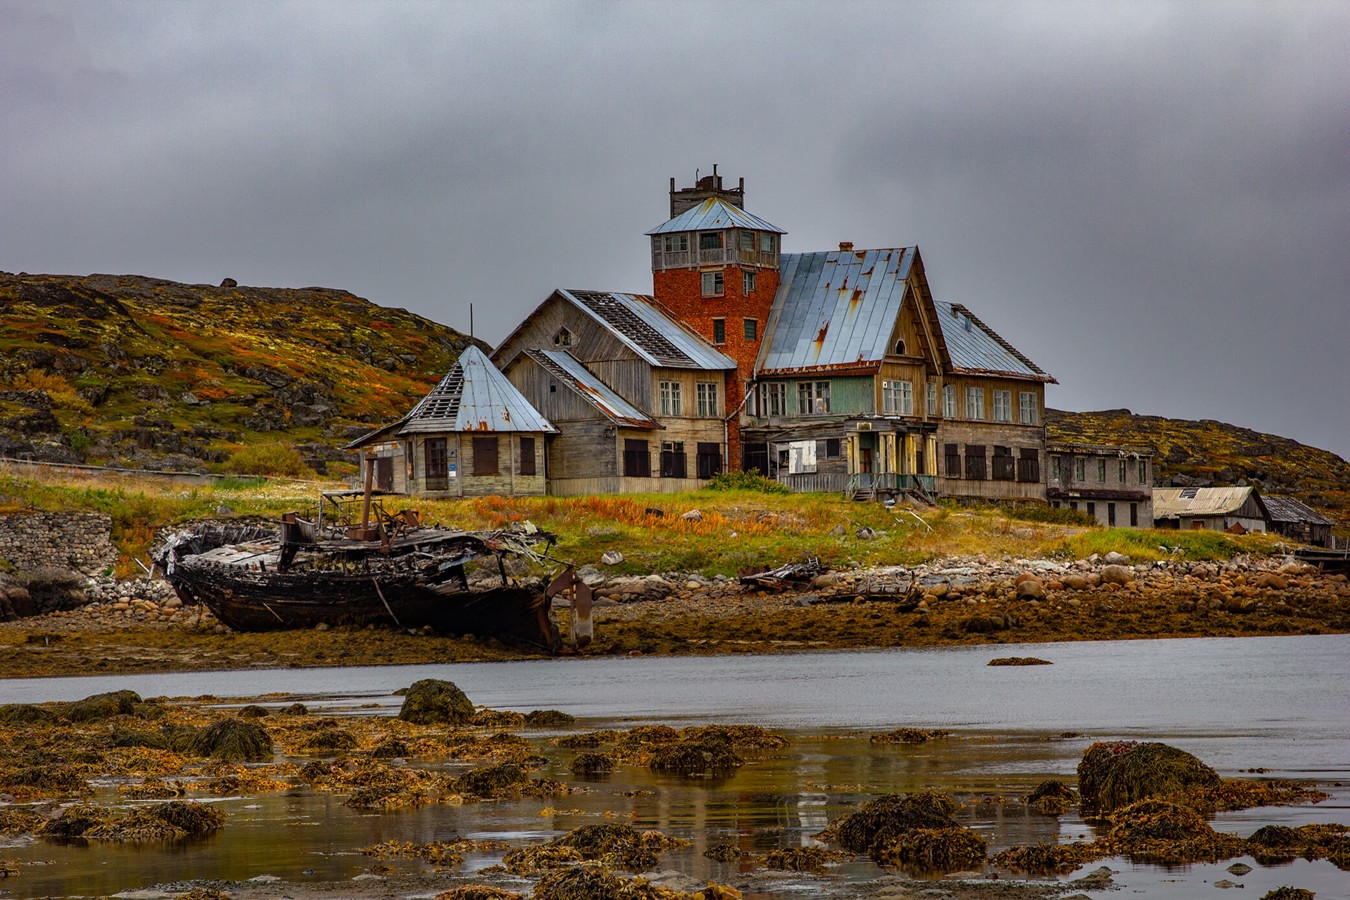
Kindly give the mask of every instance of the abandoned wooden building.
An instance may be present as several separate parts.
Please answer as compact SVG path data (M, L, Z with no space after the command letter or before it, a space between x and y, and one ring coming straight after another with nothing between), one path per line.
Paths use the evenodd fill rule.
M366 465L373 467L373 486L383 491L431 497L544 495L547 489L544 439L557 433L553 425L535 410L480 349L470 345L442 380L401 419L376 429L346 445L345 449L362 452Z
M1235 487L1173 487L1153 489L1153 511L1155 527L1188 530L1216 530L1240 533L1267 531L1267 513L1259 493L1251 486Z
M1047 497L1052 506L1081 510L1103 525L1110 527L1154 528L1153 491L1152 485L1154 449L1140 445L1106 445L1051 442L1046 449L1050 465L1046 475Z
M1289 496L1266 494L1261 497L1267 513L1268 530L1294 540L1321 547L1331 548L1335 546L1332 534L1334 522L1303 503Z

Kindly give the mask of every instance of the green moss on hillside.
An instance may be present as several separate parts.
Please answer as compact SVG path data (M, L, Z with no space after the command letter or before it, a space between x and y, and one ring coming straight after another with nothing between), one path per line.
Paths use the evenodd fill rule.
M471 338L400 309L386 309L342 290L193 285L136 276L0 275L0 453L57 461L103 463L150 468L221 469L240 450L251 445L285 443L298 446L310 465L322 472L330 461L350 465L336 448L368 426L400 417L448 370Z

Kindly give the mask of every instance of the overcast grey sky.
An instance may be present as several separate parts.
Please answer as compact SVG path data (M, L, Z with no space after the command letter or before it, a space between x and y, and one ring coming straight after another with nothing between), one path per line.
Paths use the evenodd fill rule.
M936 298L966 304L1059 380L1047 402L1068 409L1130 408L1137 412L1228 421L1350 453L1350 3L716 3L74 2L0 0L0 270L52 273L135 273L191 282L336 287L467 331L472 301L478 336L496 342L555 287L650 292L647 230L666 219L668 178L690 185L697 169L747 181L747 208L786 230L785 251L919 245Z

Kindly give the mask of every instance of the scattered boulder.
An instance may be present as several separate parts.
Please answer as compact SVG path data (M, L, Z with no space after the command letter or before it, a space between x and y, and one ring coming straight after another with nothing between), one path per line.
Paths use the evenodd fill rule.
M610 549L603 552L599 561L602 565L613 566L620 564L624 561L624 555L619 551Z
M1099 572L1101 583L1125 585L1133 581L1134 577L1132 570L1125 566L1117 564L1105 565Z
M1050 661L1034 657L999 657L990 660L986 666L1029 666L1050 665L1054 664Z
M1116 565L1125 566L1130 564L1131 558L1116 551L1109 551L1101 560L1108 565Z
M1041 600L1045 598L1046 594L1046 589L1043 583L1039 580L1033 577L1016 583L1016 595L1019 600Z
M699 522L703 520L703 515L699 509L692 509L680 515L680 519L686 521Z
M1281 574L1274 572L1264 572L1257 575L1254 579L1249 582L1252 586L1259 588L1273 590L1286 590L1289 586L1286 578Z
M416 724L444 724L459 725L468 723L474 717L476 710L465 694L452 682L435 679L424 679L416 682L408 688L398 715L399 719Z

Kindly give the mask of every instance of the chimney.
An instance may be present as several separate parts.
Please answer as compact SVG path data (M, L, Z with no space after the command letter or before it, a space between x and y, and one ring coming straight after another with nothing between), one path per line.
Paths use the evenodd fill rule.
M839 250L842 252L851 252L854 246L852 241L841 241L839 244Z

